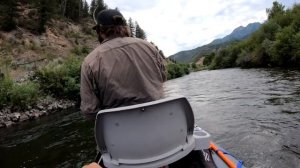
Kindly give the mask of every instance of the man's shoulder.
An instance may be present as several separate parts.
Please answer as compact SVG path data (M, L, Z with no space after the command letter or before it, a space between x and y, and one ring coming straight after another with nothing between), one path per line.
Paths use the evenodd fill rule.
M144 43L148 45L150 44L151 46L152 44L145 40L139 38L131 37L125 37L122 39L129 41L129 42L138 43Z
M151 48L155 49L155 46L151 43L145 40L138 38L130 37L129 37L122 38L123 41L127 41L124 43L131 44L138 44L151 47Z
M98 57L99 56L99 52L101 52L101 45L100 45L97 47L87 55L84 59L83 63L88 64Z

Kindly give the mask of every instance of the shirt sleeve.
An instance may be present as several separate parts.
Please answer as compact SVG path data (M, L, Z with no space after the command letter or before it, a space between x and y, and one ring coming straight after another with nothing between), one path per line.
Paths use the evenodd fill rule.
M93 78L91 69L84 61L81 67L81 76L80 89L81 103L80 107L81 111L86 117L90 119L94 119L97 113L100 109L100 102L95 92L95 87L93 84L94 82L94 78Z
M167 74L165 65L164 64L164 59L162 55L161 55L159 51L158 52L157 57L158 61L158 65L162 76L163 81L166 81L167 79L167 75L165 74Z

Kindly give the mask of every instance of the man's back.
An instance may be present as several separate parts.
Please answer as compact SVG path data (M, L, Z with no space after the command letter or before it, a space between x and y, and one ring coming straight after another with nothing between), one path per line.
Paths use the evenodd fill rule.
M103 109L136 104L156 100L163 97L163 88L162 84L166 77L163 63L163 59L159 54L158 50L151 44L143 40L129 37L125 37L121 38L114 38L104 42L86 57L82 66L81 96L85 98L81 105L81 110L86 113L98 112L93 110ZM98 98L98 102L90 99L95 96ZM94 91L94 95L91 95L90 90Z

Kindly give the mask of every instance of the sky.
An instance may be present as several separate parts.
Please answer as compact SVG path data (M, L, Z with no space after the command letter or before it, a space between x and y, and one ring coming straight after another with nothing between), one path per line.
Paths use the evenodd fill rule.
M104 0L108 7L113 9L117 7L127 20L131 17L133 21L137 21L141 28L146 32L147 40L155 43L164 53L167 57L180 51L192 49L209 43L215 39L224 37L232 32L236 28L240 26L246 26L250 23L257 22L263 23L267 18L266 9L272 7L273 0L192 0ZM277 0L288 8L292 7L296 3L300 3L300 0ZM89 2L92 0L86 0Z

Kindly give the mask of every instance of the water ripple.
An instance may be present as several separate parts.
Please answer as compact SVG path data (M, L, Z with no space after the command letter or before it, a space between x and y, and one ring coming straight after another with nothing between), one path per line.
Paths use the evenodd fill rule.
M239 158L245 161L246 167L299 167L300 159L300 72L296 71L269 69L227 69L225 70L203 71L194 73L174 80L167 81L164 88L166 96L186 96L190 102L195 114L195 122L200 126L210 132L214 141L230 151ZM19 126L8 129L0 130L0 159L1 167L80 167L85 163L92 161L96 154L96 146L93 134L93 123L87 121L79 114L78 109L62 112L39 120L18 125Z

